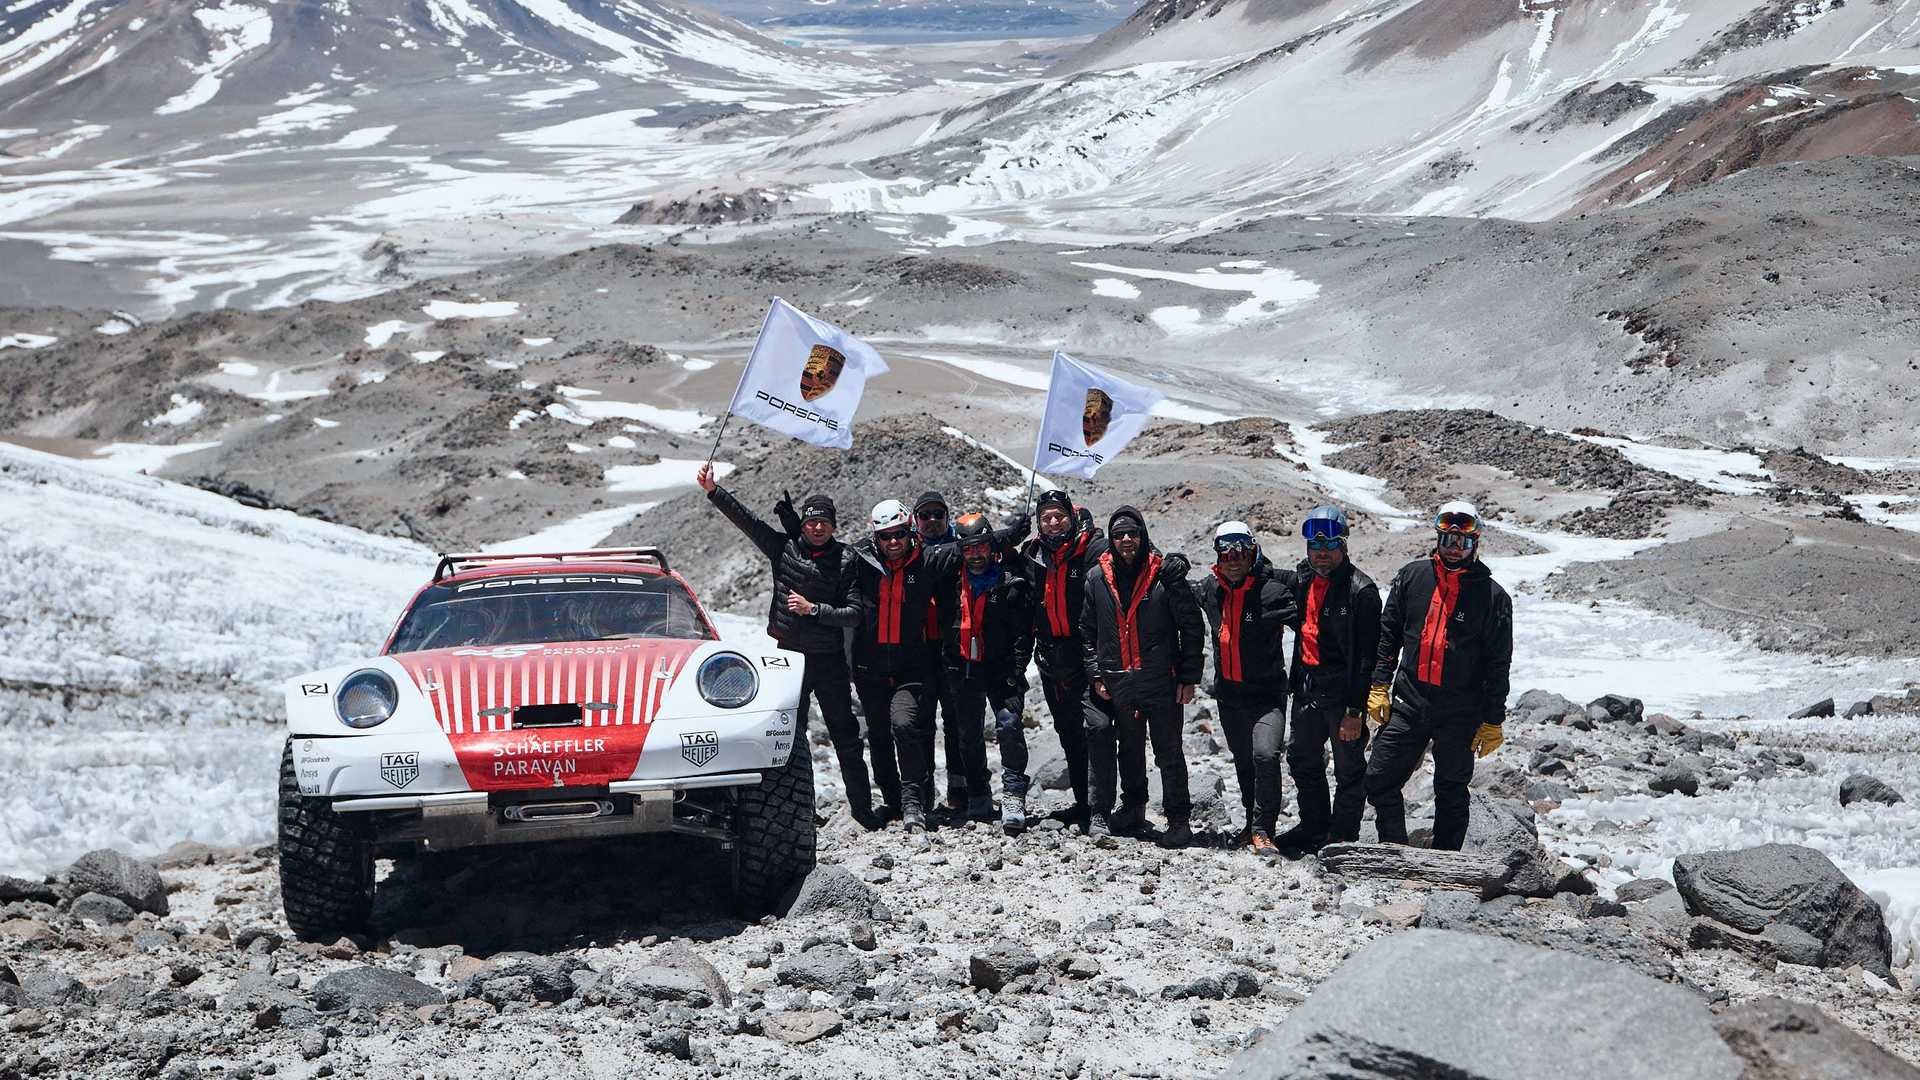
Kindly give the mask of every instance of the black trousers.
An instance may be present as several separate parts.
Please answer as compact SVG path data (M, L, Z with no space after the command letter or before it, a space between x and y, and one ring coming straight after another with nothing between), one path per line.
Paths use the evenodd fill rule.
M904 808L917 806L924 811L930 806L933 725L922 709L925 693L924 683L918 677L910 681L888 678L860 678L854 683L867 719L869 743L874 754L876 779L885 793L892 784L888 803ZM883 772L881 768L882 750L897 757L897 771L891 761Z
M1434 763L1435 820L1432 848L1458 851L1463 845L1468 823L1469 786L1475 768L1471 740L1478 726L1477 713L1414 708L1396 693L1389 723L1375 735L1365 775L1366 800L1374 807L1379 840L1388 843L1407 843L1403 789L1431 744Z
M872 795L868 771L863 758L863 740L859 722L854 716L848 666L844 653L838 650L806 655L798 710L803 738L810 719L810 700L818 699L827 731L839 762L850 809L857 812L872 808ZM879 782L885 800L890 804L898 804L899 781L893 758L890 732L884 732L882 742L873 742L873 778Z
M1055 731L1065 756L1076 807L1089 806L1089 766L1087 733L1092 725L1088 715L1093 712L1110 713L1110 705L1105 701L1095 703L1082 674L1061 680L1043 672L1041 684Z
M1109 709L1089 708L1086 714L1093 812L1103 814L1113 811L1117 771L1120 802L1123 806L1142 807L1147 803L1146 748L1150 742L1163 786L1163 809L1169 820L1186 821L1191 809L1187 768L1181 741L1183 713L1170 683L1139 687L1136 679L1106 684L1114 696Z
M1357 841L1365 807L1368 733L1363 721L1359 738L1349 741L1337 737L1346 709L1338 694L1318 698L1309 691L1296 696L1293 704L1292 727L1287 746L1287 765L1295 785L1300 827L1310 837L1338 842ZM1327 778L1327 746L1331 742L1335 786L1330 799Z
M1283 802L1281 774L1281 749L1285 726L1286 694L1282 691L1240 695L1226 694L1216 698L1222 727L1234 764L1247 826L1270 837Z
M988 716L993 717L995 740L1001 756L1003 794L1009 796L1024 795L1030 782L1026 772L1028 757L1024 731L1020 724L1023 705L1020 695L1005 693L1004 682L995 681L991 689L989 682L968 677L954 677L951 683L957 710L955 726L962 728L964 742L976 746L966 754L966 793L973 798L989 797L991 791L985 741L985 726Z
M942 664L936 663L925 684L922 707L929 730L939 727L944 751L946 795L949 801L964 809L967 796L990 793L988 788L973 791L976 766L983 783L986 772L984 740L979 730L968 730L958 697L953 674ZM932 775L932 762L929 758L928 769Z

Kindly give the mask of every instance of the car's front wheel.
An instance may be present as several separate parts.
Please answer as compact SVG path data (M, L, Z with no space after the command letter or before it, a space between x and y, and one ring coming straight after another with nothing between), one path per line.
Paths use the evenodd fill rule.
M784 894L814 868L816 860L817 827L814 815L814 783L812 762L803 739L798 741L785 766L767 771L761 784L738 791L734 821L735 841L732 870L734 904L743 917L757 918L774 910Z
M289 740L283 752L279 782L278 833L279 870L284 913L294 934L304 940L319 940L365 931L370 918L374 887L373 849L359 823L333 811L325 799L303 797L299 789Z

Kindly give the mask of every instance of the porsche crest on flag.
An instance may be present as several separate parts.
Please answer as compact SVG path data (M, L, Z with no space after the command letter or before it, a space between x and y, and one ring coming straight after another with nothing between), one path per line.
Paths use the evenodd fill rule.
M729 408L735 415L816 445L841 449L850 449L852 423L868 378L887 372L888 366L871 346L835 326L810 316L775 297Z
M1033 464L1035 473L1090 478L1141 431L1154 405L1165 397L1160 391L1125 381L1100 369L1082 363L1062 352L1056 352Z

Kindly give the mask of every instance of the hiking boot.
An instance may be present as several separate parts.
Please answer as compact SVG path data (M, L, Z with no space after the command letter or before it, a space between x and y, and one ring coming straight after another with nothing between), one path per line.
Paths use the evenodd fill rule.
M1109 824L1112 834L1127 835L1138 831L1146 824L1146 819L1144 806L1132 805L1124 805L1110 817Z
M967 790L963 787L950 787L947 790L945 801L938 809L952 815L959 816L967 806L969 799Z
M1267 859L1278 859L1281 854L1273 839L1262 833L1256 832L1252 834L1248 845L1255 854Z
M925 811L915 802L903 808L902 815L905 831L910 834L923 833L927 830L927 817Z
M1310 832L1300 825L1284 832L1273 840L1274 847L1279 854L1289 859L1298 859L1317 852L1328 843L1324 836L1315 832Z
M851 811L850 815L854 821L864 829L871 832L884 828L885 820L880 813L871 808L858 808Z
M1246 825L1233 837L1232 846L1237 847L1244 847L1250 844L1256 834L1254 828L1250 825Z
M1001 803L1000 820L1002 831L1008 835L1018 835L1026 829L1025 795L1003 795Z
M992 797L985 795L974 797L968 797L965 817L970 820L981 821L991 821L994 817L994 809Z
M1090 815L1086 829L1086 835L1097 848L1112 848L1118 845L1112 834L1109 820L1107 815L1095 813Z
M1159 845L1165 848L1181 848L1189 844L1193 839L1193 834L1187 821L1179 819L1170 819L1159 841Z
M1046 815L1047 819L1060 821L1064 824L1080 828L1084 831L1088 823L1090 809L1086 804L1076 803L1069 806L1053 811Z

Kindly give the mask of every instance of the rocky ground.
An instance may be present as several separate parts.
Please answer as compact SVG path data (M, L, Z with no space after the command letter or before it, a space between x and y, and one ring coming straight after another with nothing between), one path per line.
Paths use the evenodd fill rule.
M821 791L822 863L783 916L746 924L727 915L721 864L693 842L594 844L401 860L386 871L371 934L329 942L292 941L280 916L273 850L180 845L151 863L98 851L44 881L0 879L0 1077L388 1077L694 1075L1000 1076L1009 1064L1046 1076L1393 1075L1522 1076L1484 1058L1511 1035L1448 1041L1432 1031L1458 1010L1408 1005L1393 1033L1372 1032L1341 1005L1405 992L1413 975L1467 982L1505 946L1470 946L1456 958L1448 931L1504 939L1552 1000L1521 1041L1539 1048L1573 1029L1587 1032L1567 1076L1635 1075L1636 1054L1678 1052L1667 1076L1920 1077L1913 957L1892 953L1878 907L1811 849L1783 846L1680 857L1669 878L1643 878L1556 820L1561 801L1651 791L1671 800L1780 776L1824 776L1821 756L1644 712L1636 700L1612 696L1584 706L1534 691L1511 714L1508 745L1479 769L1468 850L1455 854L1361 843L1271 865L1228 845L1238 798L1207 707L1192 710L1187 739L1204 832L1193 848L1164 851L1147 835L1102 851L1054 824L1011 839L983 825L950 822L926 836L861 832L846 819L826 746L814 746ZM1276 1071L1271 1062L1302 1040L1334 1046L1383 1039L1417 1063L1413 1072ZM1631 1012L1601 1007L1611 994L1667 1002L1657 1030L1635 1031ZM1888 787L1848 777L1842 800L1899 800ZM1058 786L1058 749L1036 732L1038 778ZM1429 812L1424 774L1412 783L1415 816ZM1564 977L1583 989L1557 998L1544 988ZM1380 982L1381 948L1404 977Z

